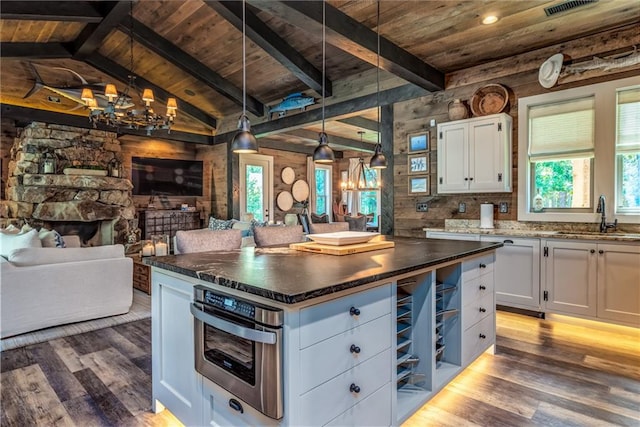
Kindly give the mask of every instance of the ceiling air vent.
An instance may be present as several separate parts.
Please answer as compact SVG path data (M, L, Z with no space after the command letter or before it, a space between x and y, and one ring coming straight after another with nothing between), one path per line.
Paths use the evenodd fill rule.
M544 9L547 16L551 16L560 13L568 11L572 9L594 3L599 0L568 0L553 6L547 7Z

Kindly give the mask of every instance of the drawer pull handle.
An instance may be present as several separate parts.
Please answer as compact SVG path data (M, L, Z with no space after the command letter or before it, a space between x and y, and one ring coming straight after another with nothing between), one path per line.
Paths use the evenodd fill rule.
M350 386L350 391L357 394L358 393L360 393L360 387L352 383Z
M349 311L349 312L351 316L359 316L361 312L360 311L358 308L352 307L351 307Z
M486 339L486 335L485 335L481 333L479 335L480 340L481 339Z
M230 407L236 411L237 411L243 414L244 410L240 402L239 402L235 399L230 399L229 402L228 401Z
M479 312L483 313L486 312L486 309L482 307L480 307L479 310Z
M486 268L486 264L482 263L480 265L479 263L479 268Z
M513 244L514 242L513 240L507 239L502 242L505 244Z
M481 290L486 290L486 286L484 285L480 285L479 288Z
M353 343L350 347L350 352L352 353L359 354L361 351L360 347L359 347L354 344Z

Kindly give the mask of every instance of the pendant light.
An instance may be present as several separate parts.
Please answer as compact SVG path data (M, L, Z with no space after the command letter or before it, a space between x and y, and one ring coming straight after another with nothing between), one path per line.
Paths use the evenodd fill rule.
M246 41L245 28L246 24L245 13L245 0L243 0L242 23L243 21L242 33L243 73L243 112L238 121L238 128L239 130L233 138L231 148L234 153L258 153L258 146L257 141L250 128L250 121L246 114Z
M387 161L382 149L380 141L380 104L379 100L380 84L379 80L380 60L380 0L378 0L377 3L377 68L376 72L377 80L377 114L378 118L377 123L377 142L375 146L374 153L370 161L370 168L375 169L383 169L387 168Z
M322 83L322 130L319 134L319 144L314 151L313 156L313 161L316 163L333 163L335 159L334 152L328 144L328 138L325 132L325 5L323 0L322 5Z

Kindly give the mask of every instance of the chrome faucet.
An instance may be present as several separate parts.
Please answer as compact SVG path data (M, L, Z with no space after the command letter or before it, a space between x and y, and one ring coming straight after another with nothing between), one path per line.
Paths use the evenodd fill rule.
M615 219L613 223L606 223L606 211L605 196L600 194L596 213L601 213L601 220L599 230L602 233L606 233L609 228L613 228L615 230L617 227L617 219Z

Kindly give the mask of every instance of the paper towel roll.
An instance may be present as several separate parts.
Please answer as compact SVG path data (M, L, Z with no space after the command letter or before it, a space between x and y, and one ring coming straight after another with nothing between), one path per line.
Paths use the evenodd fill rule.
M494 205L490 203L483 203L480 207L480 228L484 228L488 229L490 228L494 228Z

